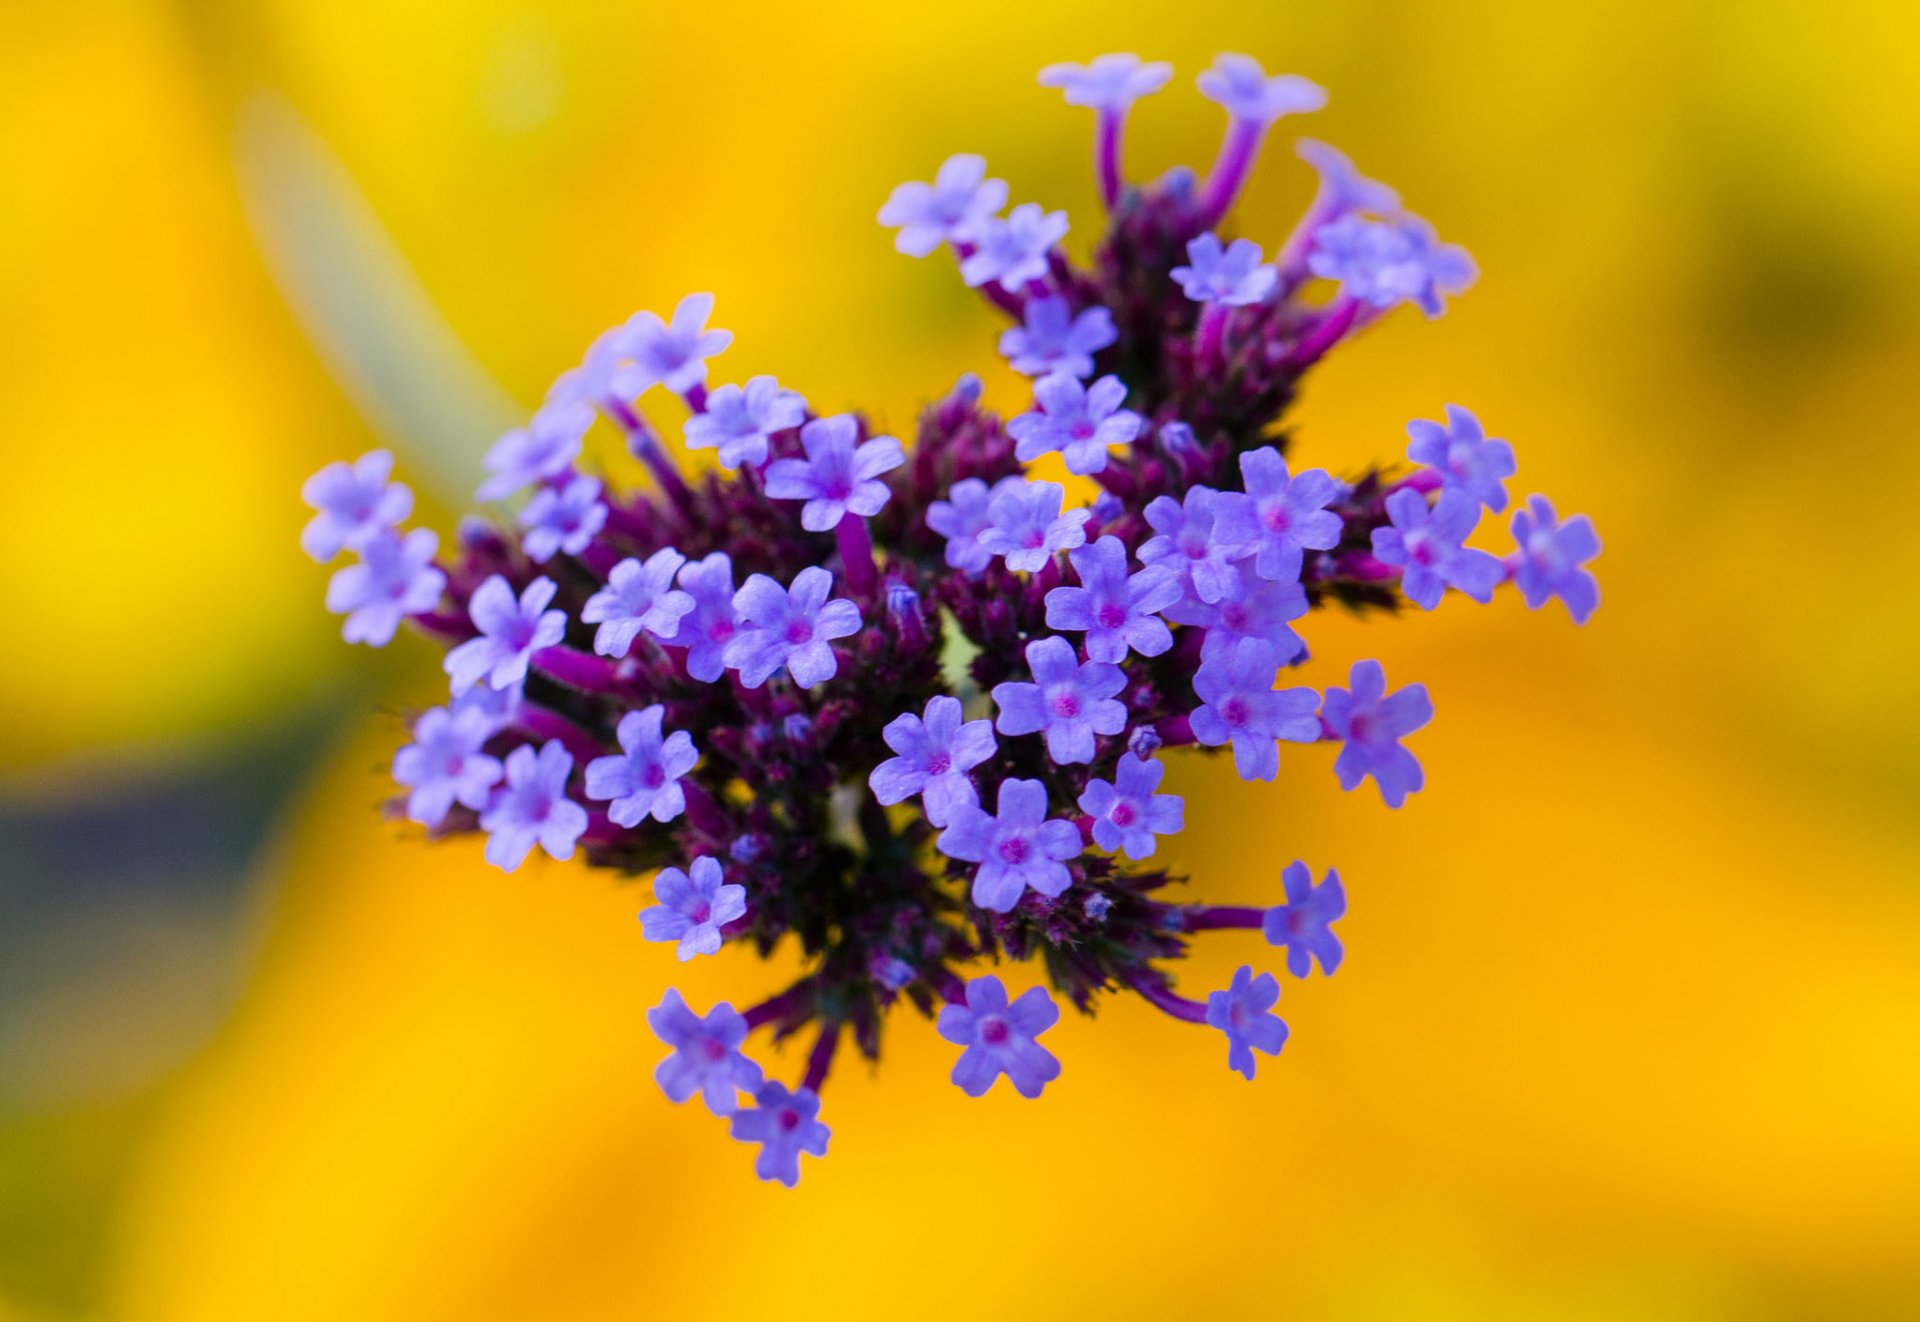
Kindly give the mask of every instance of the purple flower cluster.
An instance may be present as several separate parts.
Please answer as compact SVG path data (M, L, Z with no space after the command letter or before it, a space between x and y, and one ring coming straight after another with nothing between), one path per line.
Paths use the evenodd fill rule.
M1212 171L1134 184L1122 160L1125 119L1172 71L1129 54L1048 68L1040 80L1096 114L1094 162L1107 228L1084 264L1061 251L1066 215L1009 196L978 155L952 156L931 182L901 185L880 212L906 254L949 249L962 277L1008 319L999 350L1026 380L1003 421L971 375L925 408L904 445L859 412L820 417L769 373L708 389L708 362L731 345L708 294L688 295L667 318L644 312L599 336L528 421L492 446L481 498L511 505L463 523L453 544L399 526L413 508L384 451L326 468L308 483L303 547L318 560L354 553L326 590L349 640L384 645L405 621L443 646L451 699L416 716L393 764L396 812L438 836L483 834L487 861L511 871L536 852L654 880L640 935L689 959L734 948L797 962L798 978L759 1004L694 1011L673 991L647 1017L668 1051L655 1077L673 1102L697 1096L756 1152L760 1177L790 1184L829 1144L820 1097L843 1047L876 1059L890 1010L910 1007L959 1050L952 1082L977 1097L1004 1076L1020 1096L1037 1097L1063 1067L1038 1040L1060 1017L1119 990L1227 1037L1229 1066L1249 1077L1286 1042L1275 976L1242 966L1227 988L1183 996L1172 973L1192 940L1217 929L1262 933L1295 979L1340 967L1343 882L1292 863L1265 908L1181 902L1155 862L1185 828L1184 760L1228 750L1242 778L1273 781L1287 756L1350 791L1371 778L1392 808L1421 788L1425 772L1405 741L1434 715L1423 685L1390 691L1378 660L1330 674L1308 652L1315 612L1333 605L1370 616L1513 588L1530 608L1557 598L1582 622L1598 605L1593 527L1533 495L1511 511L1512 549L1481 548L1484 515L1507 511L1515 453L1463 408L1410 424L1407 461L1336 475L1292 461L1285 413L1315 363L1404 301L1435 315L1473 279L1472 263L1331 146L1299 143L1321 186L1272 259L1221 227L1275 122L1325 103L1314 84L1225 55L1198 80L1229 121ZM676 398L687 448L715 450L720 470L686 475L636 405L657 386ZM585 465L582 438L598 418L613 426L650 481ZM793 1086L772 1079L744 1048L757 1033L809 1039ZM1017 961L1046 982L1015 992L982 966ZM1063 467L1099 493L1088 502L1054 479Z

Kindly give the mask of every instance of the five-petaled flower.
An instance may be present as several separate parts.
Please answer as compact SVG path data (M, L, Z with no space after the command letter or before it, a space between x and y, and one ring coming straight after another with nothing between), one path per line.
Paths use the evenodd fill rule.
M1092 831L1095 843L1104 850L1123 853L1137 861L1153 856L1157 848L1156 836L1179 833L1184 823L1184 802L1181 797L1156 793L1166 768L1157 760L1126 753L1119 758L1113 782L1093 778L1078 799L1078 807L1093 818Z
M919 794L928 822L937 827L947 825L961 806L978 806L977 792L968 773L992 757L998 748L990 720L963 721L962 704L955 697L940 695L928 700L923 717L909 713L898 716L883 729L884 742L897 754L876 766L868 782L879 804L891 806Z
M1387 806L1396 808L1425 782L1420 762L1398 741L1432 721L1433 707L1424 685L1415 683L1387 696L1383 668L1377 660L1356 661L1350 672L1350 689L1328 688L1319 712L1329 735L1345 742L1333 768L1343 790L1354 790L1368 775L1373 777Z
M1073 314L1066 300L1058 297L1031 298L1024 307L1023 324L1002 332L998 348L1016 372L1039 378L1060 371L1083 379L1094 372L1094 355L1115 342L1118 334L1109 309L1097 305Z
M1429 223L1409 215L1392 221L1370 220L1350 213L1315 230L1309 265L1314 275L1338 281L1348 297L1382 310L1404 301L1414 302L1429 318L1439 316L1444 309L1444 295L1457 295L1470 287L1477 275L1476 267L1463 248L1438 241Z
M716 551L700 560L685 564L678 573L678 585L692 601L692 608L682 616L677 631L666 641L669 646L685 649L685 666L692 679L711 684L725 672L724 649L734 638L739 628L739 617L734 604L736 593L730 559L726 553Z
M1101 54L1086 65L1060 63L1044 67L1037 78L1041 85L1061 89L1068 104L1110 111L1123 109L1140 98L1160 90L1172 76L1172 67L1163 61L1145 62L1132 53Z
M1257 60L1243 54L1220 54L1212 67L1199 76L1197 84L1203 95L1220 105L1235 119L1265 125L1286 115L1316 111L1326 104L1326 92L1307 79L1294 75L1267 75Z
M1034 682L1010 681L996 685L991 693L999 709L995 727L1005 736L1044 732L1051 760L1062 765L1090 762L1095 755L1095 735L1116 735L1126 729L1127 706L1114 697L1128 685L1123 669L1108 662L1080 661L1071 643L1056 636L1031 641L1024 651Z
M946 539L945 560L949 567L977 576L991 563L994 553L981 543L980 535L993 524L989 512L990 500L1002 489L1017 489L1025 480L1016 476L1003 479L992 489L980 478L968 478L954 483L947 493L947 499L932 501L925 516L928 527Z
M623 383L623 393L632 396L643 394L656 383L679 395L705 383L707 372L705 360L725 350L733 339L730 331L705 329L716 299L709 293L691 293L681 299L668 323L651 311L638 312L625 326L624 347L631 361L631 374Z
M1433 506L1416 490L1403 488L1390 494L1384 504L1392 525L1372 530L1373 556L1384 564L1402 568L1401 587L1407 598L1428 611L1437 607L1450 586L1479 602L1487 603L1506 574L1496 556L1461 545L1480 520L1480 505L1473 496L1461 491L1445 491Z
M301 532L301 546L314 560L324 563L333 559L344 549L358 550L375 537L405 520L413 510L413 494L404 484L389 482L394 457L389 451L375 449L352 463L337 462L327 465L310 477L302 488L302 499L318 512Z
M408 819L431 828L440 827L455 801L477 812L486 806L491 790L504 774L500 760L485 753L483 748L497 728L487 711L469 706L452 709L435 707L422 714L412 726L413 742L396 751L392 769L395 782L410 789L406 810Z
M677 942L677 955L682 961L717 952L723 943L722 928L746 914L745 887L725 882L722 864L713 857L703 855L692 860L690 874L672 866L661 869L654 881L655 904L639 914L644 938L651 942Z
M1206 1012L1206 1023L1226 1034L1229 1046L1228 1066L1249 1080L1254 1078L1256 1066L1255 1050L1270 1056L1280 1052L1288 1037L1288 1026L1270 1010L1279 998L1279 984L1272 974L1264 973L1254 977L1251 967L1242 965L1235 973L1229 988L1209 994Z
M1031 572L1040 570L1057 552L1085 545L1084 526L1091 514L1087 509L1062 510L1065 492L1061 484L1014 477L995 485L987 506L988 524L976 534L977 543L991 555L1003 556L1009 569Z
M430 529L414 529L402 535L386 530L362 544L359 562L339 569L331 576L326 593L326 608L333 613L346 615L342 631L344 641L380 647L391 641L404 617L430 611L439 601L446 584L445 574L432 564L439 540Z
M1278 772L1278 741L1315 742L1322 732L1315 713L1320 704L1319 695L1307 687L1275 691L1272 685L1281 659L1272 644L1256 639L1242 639L1225 652L1202 662L1192 684L1202 703L1189 717L1193 735L1202 745L1217 746L1231 742L1239 775L1246 780L1273 780Z
M1015 207L1005 218L989 217L970 233L973 250L959 264L963 281L972 288L994 282L1009 291L1018 291L1030 281L1037 281L1047 273L1049 253L1067 232L1069 223L1064 212L1046 212L1037 203L1026 203Z
M516 600L506 579L497 574L489 577L473 594L469 602L469 616L480 635L457 646L445 658L444 667L451 678L452 690L457 696L483 680L495 688L509 687L525 678L532 655L540 649L558 644L564 636L566 617L564 611L546 609L558 590L554 580L543 576L533 580Z
M581 453L584 435L595 417L593 409L583 404L570 404L537 412L528 428L512 430L501 436L487 454L483 462L490 475L477 491L481 500L503 500L525 487L564 476Z
M1306 978L1317 960L1324 975L1336 972L1343 955L1343 945L1330 926L1346 913L1346 896L1337 871L1329 870L1317 887L1305 862L1295 861L1282 870L1282 881L1288 902L1268 909L1261 924L1266 939L1271 945L1287 948L1288 970L1295 978Z
M1321 468L1290 474L1285 460L1273 447L1263 447L1242 455L1239 462L1245 491L1251 502L1255 532L1255 568L1260 577L1288 584L1300 579L1305 550L1327 550L1339 544L1343 525L1339 515L1326 508L1341 492L1341 485Z
M807 413L806 401L797 392L781 388L772 375L757 375L744 385L721 385L708 396L705 411L694 414L685 425L684 433L689 449L717 448L719 464L728 469L765 464L768 457L769 439L774 433L800 426Z
M1273 646L1279 664L1292 664L1305 654L1305 644L1289 624L1307 613L1309 605L1304 588L1297 582L1272 582L1257 575L1246 560L1235 565L1240 577L1239 585L1211 606L1188 596L1167 607L1166 618L1177 623L1198 627L1205 631L1201 652L1203 662L1229 652L1241 639L1257 639Z
M1189 241L1187 245L1188 264L1172 268L1170 274L1191 301L1216 303L1225 306L1242 306L1262 302L1270 296L1277 284L1277 273L1272 266L1263 265L1261 248L1250 239L1239 238L1224 248L1216 235L1210 231Z
M1006 912L1014 908L1029 887L1043 896L1057 897L1071 884L1072 876L1064 861L1080 855L1084 844L1079 830L1071 821L1047 818L1048 796L1044 785L1036 780L1009 778L1000 784L997 813L990 813L977 805L960 805L937 841L937 848L949 858L977 864L971 891L974 904L993 912Z
M629 557L615 565L608 575L607 585L588 599L581 612L581 622L598 625L594 645L595 653L616 659L626 657L642 629L662 640L673 638L683 618L696 607L692 595L672 586L686 558L670 546L655 552L644 562Z
M487 861L505 871L514 871L537 844L548 855L563 862L573 855L575 844L589 823L585 809L567 797L566 790L574 760L557 739L536 749L528 743L511 750L504 762L505 784L497 789L480 818L480 828L490 835L484 853Z
M1128 393L1125 386L1111 374L1088 386L1067 372L1056 372L1037 381L1033 387L1038 408L1010 420L1006 430L1017 441L1016 456L1023 462L1030 462L1049 452L1062 451L1068 470L1077 475L1096 474L1107 468L1110 448L1131 443L1144 423L1138 414L1121 407Z
M936 1026L940 1036L964 1049L950 1076L955 1084L972 1097L983 1096L1003 1073L1022 1097L1035 1098L1062 1072L1058 1060L1034 1039L1059 1020L1058 1007L1042 988L1032 987L1010 1002L1002 980L987 974L967 982L963 1002L950 1003L941 1009Z
M878 215L881 225L899 228L895 247L912 257L926 257L943 244L969 242L978 229L1005 205L1008 187L1002 180L985 178L986 162L975 154L955 154L942 165L933 184L915 182L898 185Z
M806 501L801 513L802 527L813 532L832 531L849 512L865 518L878 514L888 501L890 490L878 476L905 463L901 442L890 436L877 437L858 444L859 422L849 414L808 421L800 432L806 459L780 459L771 464L766 473L767 493L777 499Z
M1504 481L1517 471L1513 448L1504 440L1487 438L1476 416L1458 405L1446 404L1446 425L1419 418L1406 424L1410 442L1407 452L1410 461L1429 467L1439 475L1444 489L1463 493L1493 512L1503 511L1509 501Z
M622 753L592 760L585 769L585 795L593 801L609 801L608 816L618 826L633 828L649 817L663 823L678 817L685 807L685 793L680 781L698 762L699 754L688 731L678 730L663 734L664 706L656 704L623 714L615 731Z
M1538 609L1555 596L1563 600L1576 624L1583 624L1598 605L1598 584L1592 573L1581 567L1600 553L1601 545L1589 519L1581 514L1560 522L1552 504L1544 496L1534 495L1512 517L1512 532L1518 547L1512 579L1529 608Z
M1086 655L1094 662L1124 662L1130 650L1144 657L1160 656L1172 646L1171 632L1158 614L1180 602L1183 593L1177 576L1166 566L1149 566L1129 575L1125 545L1117 537L1105 536L1068 554L1081 585L1052 588L1045 597L1047 627L1068 632L1083 632Z
M863 623L857 605L845 598L828 599L833 577L823 568L811 565L796 574L789 589L764 574L753 574L734 596L734 608L744 623L722 650L722 658L727 668L739 670L742 685L756 689L783 666L798 686L809 688L833 678L839 666L831 641L858 633Z
M1143 564L1170 566L1180 577L1184 590L1202 603L1216 603L1234 591L1240 581L1233 564L1248 553L1255 533L1251 502L1245 493L1223 492L1199 485L1187 491L1182 502L1170 496L1157 496L1145 509L1145 518L1156 534L1140 546L1138 556Z
M577 476L561 487L544 487L531 498L521 512L520 521L527 530L522 547L534 562L542 564L558 552L578 557L606 524L609 511L601 499L601 483L589 476Z
M749 1031L745 1018L723 1001L702 1017L693 1013L677 990L669 988L659 1005L647 1011L648 1024L659 1039L674 1049L657 1067L654 1078L671 1101L682 1104L698 1092L714 1115L731 1115L739 1109L737 1093L758 1090L764 1078L761 1068L739 1050Z
M799 1158L801 1154L825 1157L831 1130L817 1119L820 1103L816 1093L805 1086L791 1092L779 1082L769 1080L754 1093L754 1107L734 1112L731 1121L731 1134L736 1140L763 1145L754 1168L759 1178L793 1187L799 1180Z

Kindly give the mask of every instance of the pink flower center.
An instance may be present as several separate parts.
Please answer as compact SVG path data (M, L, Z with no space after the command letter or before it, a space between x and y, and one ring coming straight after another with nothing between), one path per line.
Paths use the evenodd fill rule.
M811 642L814 637L814 626L809 620L797 619L789 623L784 634L785 640L790 644L797 646Z
M1127 622L1127 609L1117 602L1108 602L1101 605L1096 612L1098 621L1106 629L1118 629Z
M1027 861L1030 853L1030 844L1025 838L1018 836L1001 841L998 851L1002 859L1009 864L1020 865Z
M1232 728L1244 726L1248 718L1248 709L1242 698L1234 697L1224 702L1220 708L1221 719Z
M1050 706L1054 714L1065 719L1072 719L1080 714L1081 706L1078 696L1071 691L1058 693L1051 697Z
M1004 1044L1011 1036L1011 1030L1005 1021L997 1017L988 1016L979 1023L978 1034L980 1041L988 1045L997 1046Z
M1123 827L1133 824L1137 818L1137 811L1131 803L1123 801L1115 804L1109 815L1111 821L1116 825Z
M947 774L951 768L952 762L950 755L944 751L933 753L928 759L926 765L926 771L931 776L938 776Z

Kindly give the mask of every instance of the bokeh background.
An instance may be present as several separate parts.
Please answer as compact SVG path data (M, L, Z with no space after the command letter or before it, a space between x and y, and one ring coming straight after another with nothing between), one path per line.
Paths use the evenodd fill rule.
M1920 660L1913 389L1920 372L1920 112L1906 3L1310 4L566 4L495 0L13 0L0 12L0 566L0 1317L11 1319L543 1319L760 1317L1909 1318L1920 1315ZM897 1018L882 1077L844 1067L827 1093L835 1150L792 1192L758 1184L716 1123L659 1097L642 1013L672 976L695 1002L751 996L775 975L732 953L685 970L637 938L641 890L559 864L495 873L471 847L425 847L373 813L403 709L437 688L431 648L346 649L320 606L326 572L298 555L299 480L324 462L387 443L445 533L489 443L604 324L706 288L737 338L719 378L772 370L828 410L863 404L895 424L969 367L1010 407L1019 387L993 364L994 321L941 263L904 260L872 219L889 188L965 148L1092 235L1091 119L1033 83L1038 66L1115 48L1175 60L1182 77L1135 119L1134 173L1210 159L1220 122L1190 79L1221 48L1324 83L1333 105L1300 129L1339 143L1481 260L1482 284L1435 325L1404 312L1315 375L1299 410L1298 456L1339 470L1400 451L1404 421L1461 401L1519 446L1521 481L1599 523L1605 606L1587 630L1509 601L1390 623L1315 622L1316 685L1365 652L1432 689L1441 719L1416 740L1431 786L1398 815L1335 787L1325 757L1291 756L1271 787L1181 761L1190 824L1172 854L1217 899L1269 903L1287 858L1340 866L1354 899L1341 975L1286 987L1293 1042L1251 1087L1223 1070L1219 1041L1121 1002L1050 1037L1068 1071L1042 1104L960 1096L930 1025ZM1306 169L1274 152L1234 222L1270 245L1310 192ZM1189 986L1212 986L1259 947L1230 935L1201 946Z

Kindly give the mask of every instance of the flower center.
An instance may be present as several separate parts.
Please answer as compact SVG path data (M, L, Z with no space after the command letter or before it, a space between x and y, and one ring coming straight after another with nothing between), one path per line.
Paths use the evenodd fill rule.
M950 754L944 751L933 753L926 761L926 771L931 776L939 776L947 774L951 770L952 762Z
M1221 621L1226 628L1235 633L1247 633L1248 613L1244 605L1237 603L1229 603L1221 607Z
M698 1051L711 1063L718 1063L726 1059L728 1051L724 1044L717 1038L707 1037L700 1040Z
M797 646L803 645L812 641L814 636L814 627L810 621L803 619L796 619L787 625L784 636L788 643Z
M1030 844L1024 837L1016 836L1001 841L997 849L1001 857L1007 864L1020 865L1027 861L1030 853Z
M1127 609L1117 602L1106 602L1099 607L1097 613L1098 622L1106 629L1119 629L1127 622Z
M650 788L658 789L664 784L665 778L664 768L658 764L647 766L640 779L644 785Z
M1286 532L1290 525L1290 513L1285 505L1275 503L1263 511L1263 523L1269 531L1278 534Z
M802 1118L797 1110L790 1108L782 1108L777 1112L776 1121L777 1126L782 1132L790 1133L797 1129L802 1122Z
M1051 710L1055 715L1064 719L1073 719L1081 713L1081 705L1078 695L1070 691L1055 693L1050 700Z
M1221 718L1228 725L1234 727L1244 726L1248 718L1248 710L1245 701L1237 696L1226 700L1220 707Z
M695 905L687 915L696 925L708 923L711 918L711 908L709 904L703 901Z
M999 1046L1007 1042L1011 1036L1011 1029L1005 1021L997 1017L990 1016L983 1019L979 1024L978 1035L981 1042L991 1046Z
M1109 815L1111 821L1116 825L1123 827L1133 824L1137 818L1137 812L1132 804L1123 801L1115 804Z
M1082 419L1074 423L1069 430L1073 440L1082 441L1092 439L1096 432L1094 424L1090 420Z

